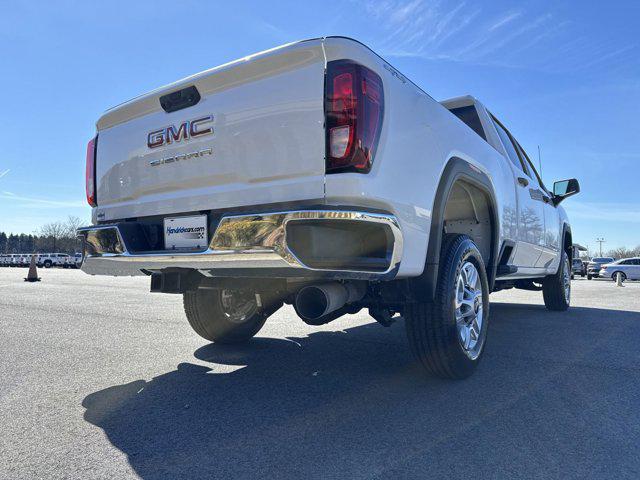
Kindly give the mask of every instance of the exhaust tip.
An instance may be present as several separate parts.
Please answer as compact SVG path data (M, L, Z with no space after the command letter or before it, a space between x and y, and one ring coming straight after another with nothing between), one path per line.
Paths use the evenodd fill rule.
M319 318L328 313L329 299L324 290L315 286L308 286L301 289L296 296L296 310L301 317L306 320L314 320Z

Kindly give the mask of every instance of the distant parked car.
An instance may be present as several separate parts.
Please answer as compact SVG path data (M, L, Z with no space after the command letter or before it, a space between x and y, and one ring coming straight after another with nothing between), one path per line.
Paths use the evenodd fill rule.
M585 265L581 259L579 258L573 258L572 261L572 277L575 275L579 275L583 278L586 274L586 269Z
M63 268L71 268L71 263L72 257L68 254L64 254L60 253L59 255L58 253L58 266L62 267Z
M54 264L54 257L50 254L44 253L39 255L37 259L37 263L38 267L51 268Z
M583 277L587 274L586 265L580 257L581 252L587 252L586 248L580 244L574 243L572 246L573 255L572 256L572 260L571 279L577 274Z
M611 257L595 257L588 263L587 270L587 277L590 281L593 278L598 278L600 275L600 270L602 265L614 262L616 260Z
M60 254L62 260L62 264L61 264L63 268L77 268L76 263L75 256L71 255L64 254Z
M73 268L80 268L82 264L83 260L83 254L81 253L75 253L74 257L75 267Z
M68 254L60 253L43 253L38 256L38 266L46 268L50 268L54 266L58 266L65 267L66 260L70 257Z
M634 257L636 258L621 259L612 263L602 265L600 272L600 276L604 278L610 277L614 280L616 280L616 276L619 272L622 276L622 281L628 280L640 280L640 257Z
M31 266L30 265L32 254L22 254L20 257L20 266L25 267Z

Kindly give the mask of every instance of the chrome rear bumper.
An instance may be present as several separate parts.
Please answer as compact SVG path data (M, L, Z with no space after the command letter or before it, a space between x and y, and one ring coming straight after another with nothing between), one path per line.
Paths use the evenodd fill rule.
M225 216L220 221L205 251L167 251L135 252L127 244L127 230L130 224L97 225L78 229L78 235L84 237L84 259L82 270L89 274L123 276L139 275L169 268L181 268L197 270L208 276L254 276L313 277L356 279L389 279L394 277L399 267L403 246L402 236L397 220L393 215L355 211L327 210L302 210L262 214ZM317 227L330 226L342 221L361 222L374 226L383 226L388 233L392 243L387 261L381 268L373 269L343 268L339 265L328 268L312 268L295 255L287 241L287 226L298 221L312 221ZM335 248L340 249L340 245L336 243Z

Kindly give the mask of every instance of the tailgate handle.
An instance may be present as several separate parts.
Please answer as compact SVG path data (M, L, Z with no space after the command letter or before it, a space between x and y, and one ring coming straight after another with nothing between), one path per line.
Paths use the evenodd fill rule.
M190 86L174 92L166 94L160 97L160 103L163 109L168 113L180 110L195 105L200 101L201 97L196 87L194 86Z

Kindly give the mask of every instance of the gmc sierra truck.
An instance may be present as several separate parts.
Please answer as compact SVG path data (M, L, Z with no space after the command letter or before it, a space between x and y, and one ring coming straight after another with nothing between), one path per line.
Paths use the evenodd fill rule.
M316 326L365 308L376 321L386 326L403 316L411 350L428 371L441 377L464 378L473 372L482 356L489 325L489 293L510 287L542 291L547 309L563 311L570 307L572 232L560 202L580 190L576 179L557 181L549 191L515 137L485 106L469 95L439 103L369 48L347 37L327 37L293 43L216 67L141 96L107 111L97 122L97 135L88 143L86 165L86 197L92 208L92 225L78 230L84 241L84 272L96 275L149 275L151 291L183 295L185 314L194 331L211 342L232 343L248 341L283 304L292 304L302 321Z

